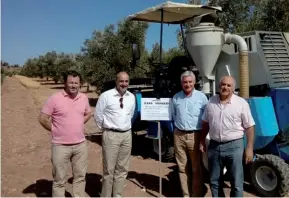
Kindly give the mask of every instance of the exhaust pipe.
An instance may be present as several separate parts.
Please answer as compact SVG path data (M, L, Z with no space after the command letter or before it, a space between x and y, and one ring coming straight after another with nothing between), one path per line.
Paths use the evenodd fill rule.
M224 33L225 43L228 44L234 43L238 46L239 50L239 69L240 93L239 92L240 97L247 98L249 98L249 75L248 56L248 49L247 45L245 41L241 36L233 34L227 33L225 35Z

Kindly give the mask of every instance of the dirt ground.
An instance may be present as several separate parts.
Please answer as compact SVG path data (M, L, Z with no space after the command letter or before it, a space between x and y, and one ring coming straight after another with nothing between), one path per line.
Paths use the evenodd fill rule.
M56 85L52 82L39 82L43 85L38 89L28 89L23 86L13 77L4 79L2 87L1 127L2 138L1 172L2 182L1 196L6 197L11 196L15 197L24 196L34 197L51 196L52 179L50 158L51 154L50 145L50 133L43 129L37 120L40 109L47 98L53 93L62 89L62 85ZM137 136L134 140L130 169L123 197L156 197L160 196L158 192L159 188L159 167L161 167L162 177L162 196L169 197L178 197L182 196L179 186L177 171L177 167L175 163L160 163L153 156L151 152L151 142L143 136ZM86 125L86 132L89 150L88 163L86 192L88 197L98 197L101 188L102 168L102 160L100 139L101 135L92 118ZM67 176L67 191L66 196L71 196L72 188L71 182L72 178L70 169ZM97 95L93 92L87 94L94 112ZM246 183L244 196L253 197L254 193L253 189ZM229 189L226 185L225 190L226 196L229 196ZM211 196L209 188L205 196Z

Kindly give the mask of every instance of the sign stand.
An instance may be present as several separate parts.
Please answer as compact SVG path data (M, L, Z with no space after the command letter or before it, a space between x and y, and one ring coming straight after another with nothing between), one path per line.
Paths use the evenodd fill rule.
M153 140L158 140L158 144L159 164L159 197L163 197L162 192L162 135L163 135L161 127L161 121L171 121L172 119L171 104L172 99L170 98L162 98L156 97L158 98L141 98L141 120L144 120L149 121L154 123L152 128L148 130L148 135L147 133L146 138L155 139ZM157 124L157 129L155 128L155 124ZM150 134L150 131L154 132L152 133L154 134Z
M159 120L158 123L158 138L159 142L158 140L159 144L159 193L161 197L162 195L162 161L161 154L162 156L161 149L162 151L161 146L161 136L162 138L161 129L161 125Z

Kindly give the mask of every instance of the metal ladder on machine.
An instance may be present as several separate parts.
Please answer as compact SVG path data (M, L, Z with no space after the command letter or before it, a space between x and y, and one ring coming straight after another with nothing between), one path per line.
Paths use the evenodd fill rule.
M264 54L264 58L266 59L268 70L272 80L269 84L270 87L289 87L289 47L287 42L284 37L282 32L261 32L259 33L260 37L260 44Z

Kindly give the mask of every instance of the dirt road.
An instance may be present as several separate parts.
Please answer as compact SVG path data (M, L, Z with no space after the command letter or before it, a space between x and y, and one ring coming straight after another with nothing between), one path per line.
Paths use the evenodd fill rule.
M2 154L1 158L2 162L2 167L1 171L2 175L2 196L51 196L52 178L50 156L50 134L41 127L37 121L38 114L41 106L48 96L54 92L60 90L62 86L52 86L48 84L44 85L38 90L31 90L24 87L13 77L5 79L2 88L2 121ZM152 154L148 151L150 142L140 135L134 139L130 170L127 183L124 192L124 196L129 197L159 196L158 192L159 186L159 165L157 160L149 158ZM100 140L100 135L87 136L89 149L87 179L86 191L88 196L94 197L98 197L101 188L102 160ZM170 197L174 197L181 196L175 163L162 163L160 166L162 170L163 180L163 196ZM98 131L92 118L86 126L86 134L96 134ZM69 171L67 178L67 196L71 196L71 172ZM88 94L93 108L94 107L96 95L93 93ZM246 192L244 196L254 196L253 194ZM229 195L228 188L225 195ZM246 190L251 190L247 185ZM206 196L210 196L209 190Z

